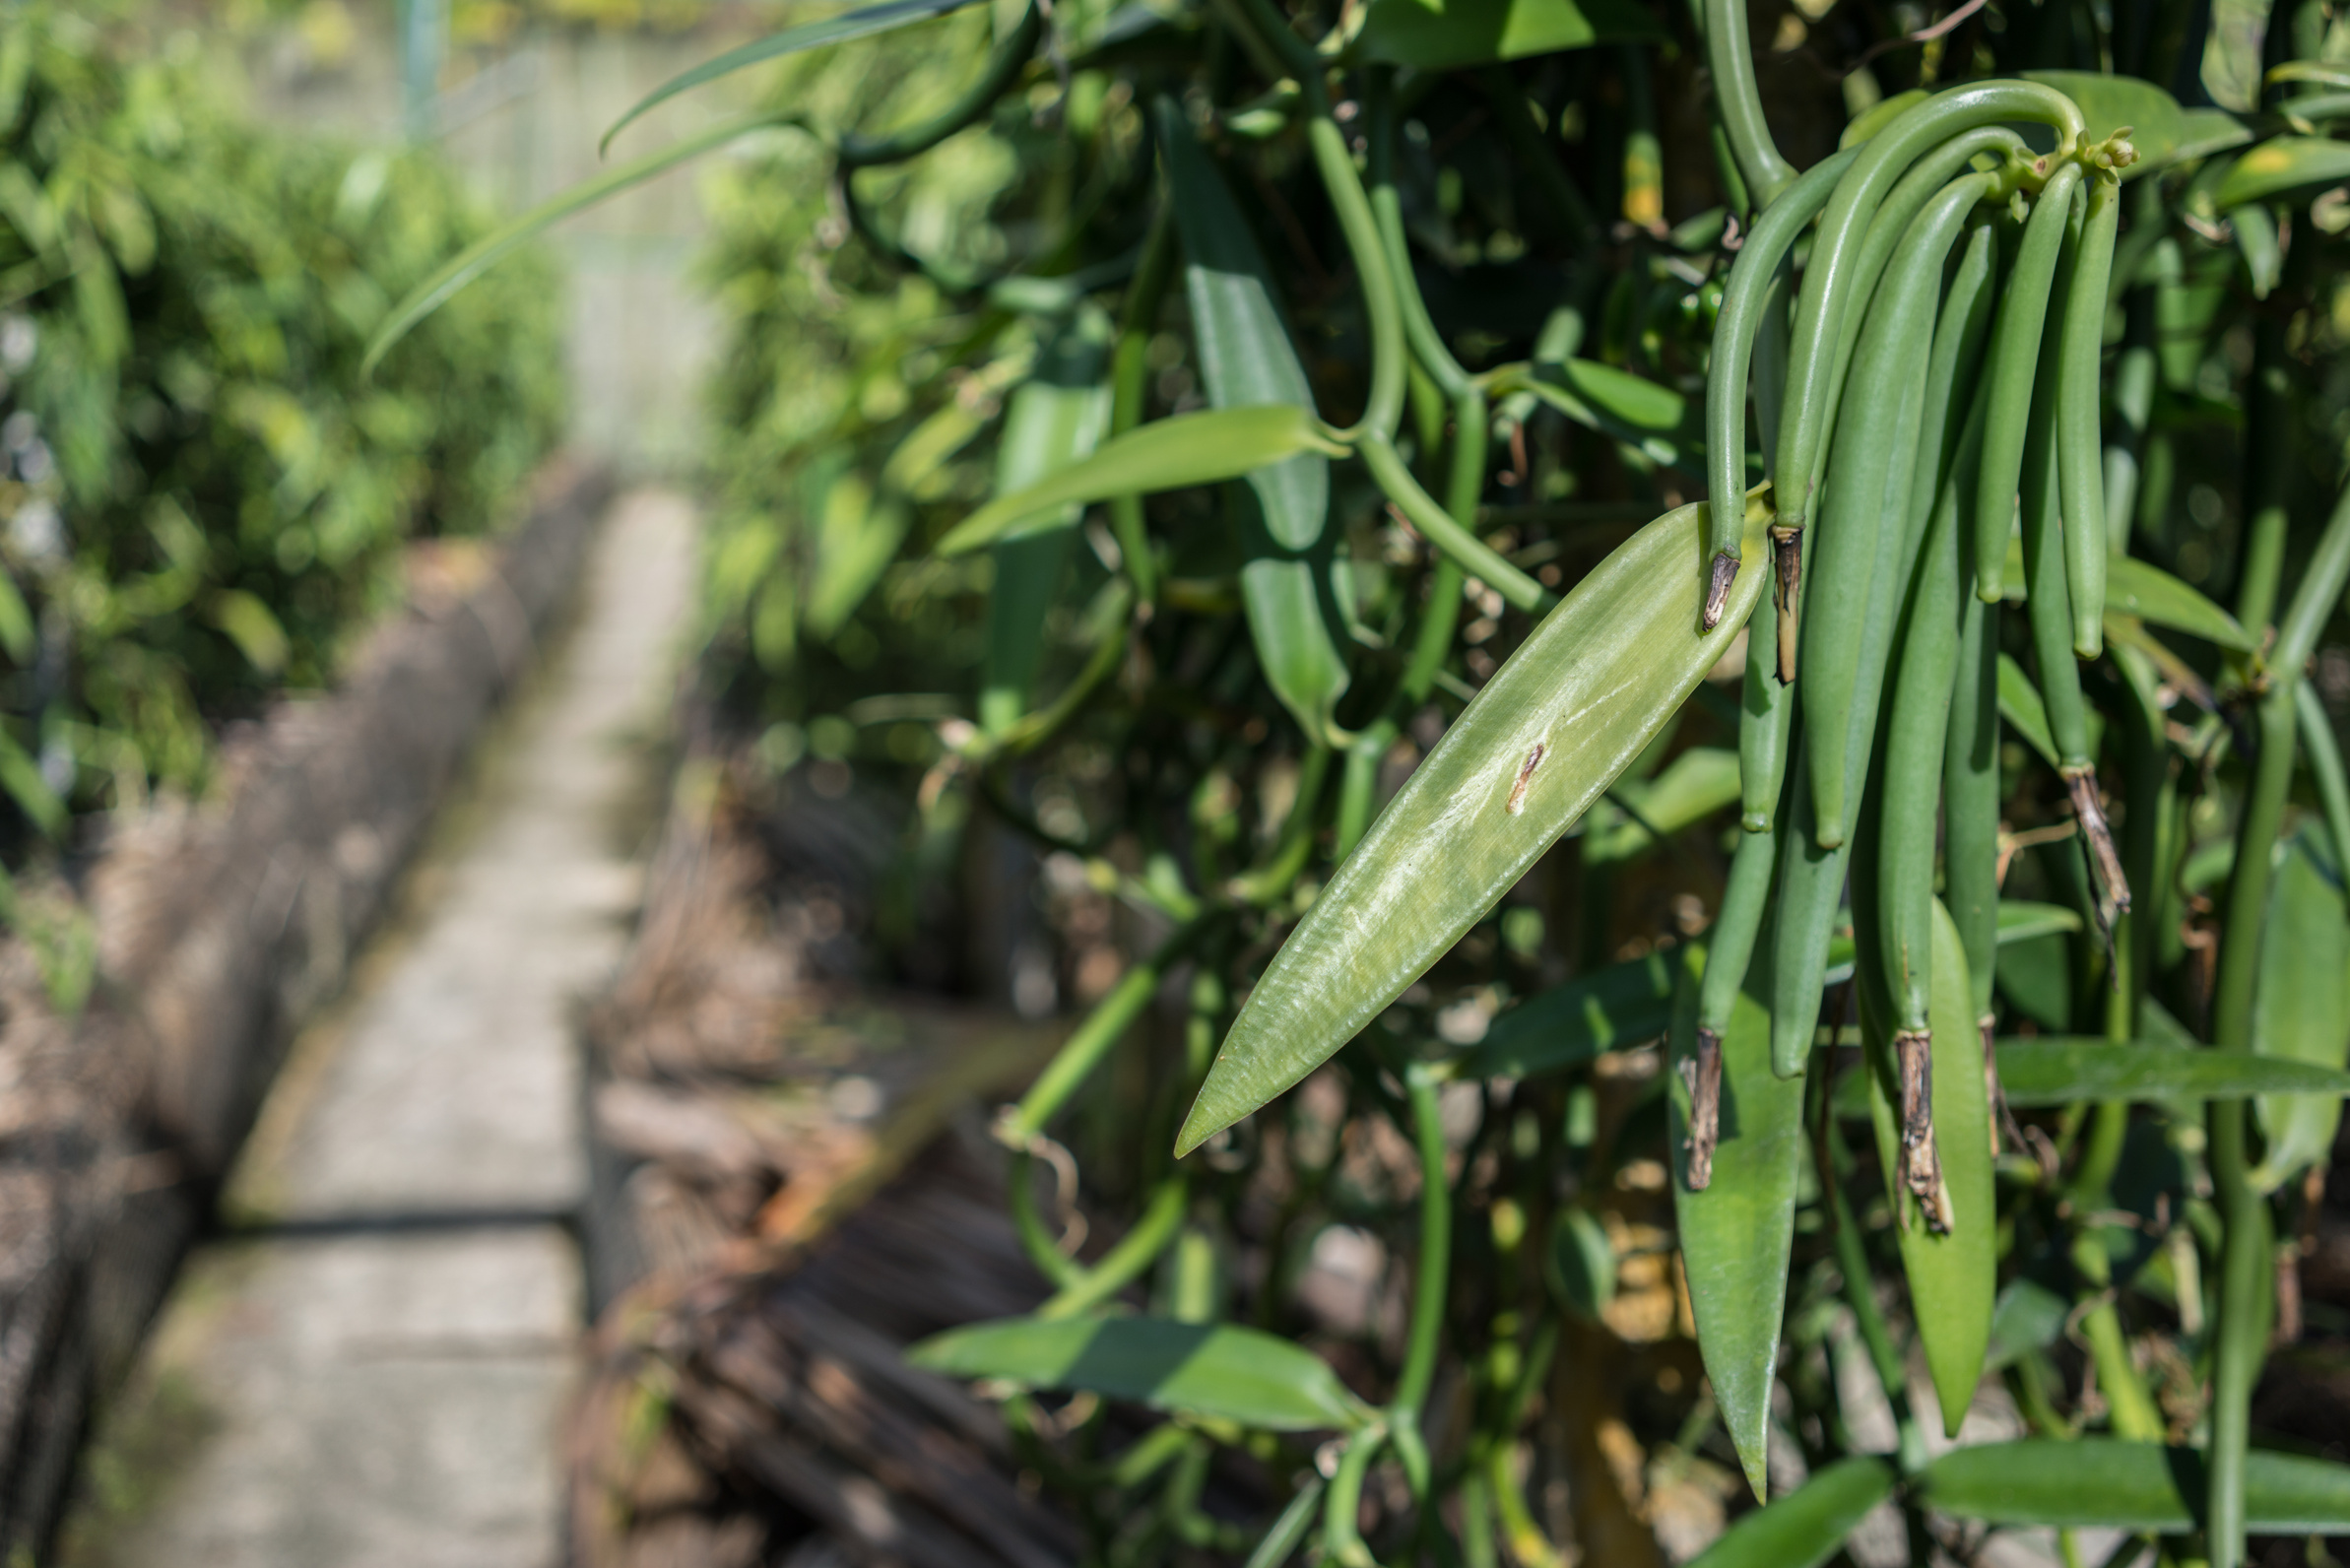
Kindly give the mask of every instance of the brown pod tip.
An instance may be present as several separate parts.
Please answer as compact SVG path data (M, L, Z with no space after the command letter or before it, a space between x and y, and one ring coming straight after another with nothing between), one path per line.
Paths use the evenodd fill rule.
M1900 1030L1894 1036L1901 1113L1901 1172L1903 1183L1917 1199L1930 1230L1946 1234L1951 1228L1951 1206L1934 1137L1931 1088L1932 1063L1930 1030Z
M1725 612L1728 599L1741 564L1739 556L1726 550L1717 553L1712 558L1708 586L1701 617L1701 630L1711 631L1719 624Z
M1778 677L1782 686L1794 684L1795 673L1801 562L1800 553L1801 529L1774 526L1771 531L1776 578L1776 617Z
M1697 1028L1694 1055L1680 1063L1680 1070L1689 1097L1686 1185L1691 1192L1704 1191L1711 1183L1713 1157L1718 1143L1723 1075L1722 1038L1713 1030L1702 1025Z
M2059 769L2090 855L2091 863L2102 890L2116 917L2131 909L2131 894L2091 764L2075 763Z

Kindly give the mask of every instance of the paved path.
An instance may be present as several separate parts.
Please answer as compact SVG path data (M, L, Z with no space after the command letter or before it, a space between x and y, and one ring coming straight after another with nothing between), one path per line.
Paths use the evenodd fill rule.
M568 1009L619 962L638 882L628 816L641 801L693 596L693 513L677 495L642 490L619 499L594 553L579 618L526 702L490 743L481 778L416 882L416 906L361 966L359 989L335 1021L310 1032L279 1082L231 1190L230 1208L259 1221L251 1235L202 1249L173 1295L140 1380L148 1405L177 1408L178 1449L120 1489L140 1495L135 1515L95 1532L87 1560L126 1568L554 1568L561 1535L557 1439L583 1313L583 1270L570 1223L586 1194L579 1068Z

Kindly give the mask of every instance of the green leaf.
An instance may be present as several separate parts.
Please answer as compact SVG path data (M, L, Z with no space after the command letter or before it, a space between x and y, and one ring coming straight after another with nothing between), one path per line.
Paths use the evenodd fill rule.
M1917 1329L1947 1435L1955 1437L1982 1375L1991 1339L1998 1258L1998 1230L1988 1098L1964 945L1945 908L1935 899L1931 956L1931 1118L1948 1207L1949 1228L1945 1234L1930 1227L1917 1198L1900 1178L1901 1116L1889 1018L1881 1015L1871 989L1862 987L1860 1001L1870 1116L1891 1199L1900 1211L1899 1242Z
M1565 1310L1586 1322L1597 1322L1615 1292L1616 1262L1611 1242L1599 1220L1586 1208L1569 1207L1561 1209L1554 1217L1544 1275L1555 1300Z
M1624 860L1656 844L1656 834L1671 835L1702 820L1739 799L1738 759L1735 751L1717 748L1692 748L1676 756L1657 778L1636 784L1619 784L1616 795L1630 810L1617 813L1620 818L1602 831L1587 830L1583 854L1586 866Z
M1831 1556L1869 1511L1890 1494L1895 1472L1883 1461L1865 1456L1847 1459L1814 1473L1798 1489L1738 1520L1691 1563L1688 1568L1813 1568Z
M2290 1058L2218 1052L2207 1048L2152 1044L2142 1040L2119 1045L2095 1037L2051 1036L2002 1039L1996 1045L1999 1078L2009 1104L2021 1107L2061 1105L2075 1102L2125 1099L2138 1101L2239 1099L2267 1093L2350 1095L2350 1072Z
M2019 1277L2000 1291L1993 1312L1986 1370L1997 1371L2033 1351L2045 1348L2061 1337L2073 1305L2068 1298L2029 1278Z
M752 131L802 123L794 113L768 111L732 119L603 172L556 195L474 242L435 272L399 303L369 343L359 371L364 379L388 351L418 323L504 257L557 222Z
M888 0L880 4L819 21L789 28L727 51L671 79L632 105L605 134L598 147L601 155L623 128L662 102L695 87L764 61L861 37L953 13L977 0Z
M2266 1057L2303 1062L2339 1071L2350 1057L2350 917L2346 917L2339 876L2321 845L2322 830L2307 826L2283 846L2273 877L2266 921L2261 933L2252 1023L2252 1050ZM2259 1192L2276 1191L2331 1152L2343 1103L2338 1094L2261 1095L2255 1107L2266 1145L2259 1165L2248 1178Z
M1633 446L1656 463L1688 469L1703 462L1703 431L1692 420L1694 412L1681 394L1634 373L1593 360L1571 359L1537 365L1516 366L1493 379L1492 390L1497 395L1526 391L1580 424Z
M2068 1528L2105 1527L2139 1533L2182 1534L2197 1527L2207 1488L2201 1452L2109 1439L2029 1439L1954 1450L1929 1465L1917 1480L1924 1501L1944 1514L1999 1525ZM2336 1534L2350 1529L2350 1467L2300 1456L2253 1450L2245 1460L2246 1526L2255 1532L2292 1535Z
M1103 379L1114 329L1103 311L1088 305L1057 329L1040 348L1034 372L1011 394L997 450L996 489L999 494L1033 490L1094 452L1111 412L1109 390ZM1081 507L1072 503L1035 518L1018 536L999 541L995 547L995 585L987 606L987 633L978 709L979 727L990 736L1004 736L1025 713L1045 652L1047 620L1064 576Z
M1686 1062L1692 1064L1702 956L1694 950L1674 1008L1668 1090L1669 1148L1679 1245L1702 1358L1724 1420L1757 1499L1767 1498L1767 1435L1800 1175L1807 1146L1802 1115L1805 1079L1778 1078L1771 1065L1770 963L1752 963L1722 1041L1723 1070L1718 1141L1710 1184L1700 1192L1689 1189L1686 1144L1690 1097ZM1756 951L1770 951L1768 924Z
M2075 933L2083 928L2079 912L2065 906L2018 900L2001 900L1996 909L1996 942L2002 946L2056 935Z
M1662 41L1665 35L1648 10L1628 0L1372 0L1356 47L1361 57L1432 72L1609 42Z
M1643 1043L1663 1035L1669 1024L1677 964L1672 954L1656 952L1603 968L1535 994L1493 1019L1483 1038L1453 1065L1455 1078L1524 1078L1561 1071L1585 1063L1607 1050Z
M2219 181L2212 195L2219 212L2313 186L2334 184L2350 177L2350 143L2316 137L2284 136L2270 140L2242 154Z
M1312 392L1264 256L1238 205L1174 100L1162 97L1154 106L1161 152L1186 259L1185 280L1202 378L1211 408L1220 409L1286 403L1313 414ZM1274 542L1291 551L1308 550L1324 533L1329 507L1329 459L1310 450L1246 476L1263 511L1264 526Z
M1279 1094L1338 1050L1458 941L1590 807L1642 751L1730 646L1763 589L1764 570L1740 572L1721 622L1709 633L1698 629L1705 551L1703 505L1678 508L1650 523L1583 579L1492 677L1409 778L1273 958L1231 1028L1181 1131L1182 1153ZM1770 511L1749 502L1743 543L1761 560Z
M2254 644L2235 618L2185 582L2134 556L2117 555L2108 556L2106 609L2192 635L2231 651L2251 652Z
M1000 1379L1033 1388L1086 1391L1162 1409L1183 1410L1268 1430L1354 1429L1374 1413L1345 1389L1328 1363L1289 1340L1232 1324L1192 1324L1153 1318L1100 1318L1048 1321L1022 1318L992 1321L950 1331L911 1347L906 1358L915 1366L956 1377Z
M2251 131L2233 118L2215 111L2188 111L2164 90L2138 78L2082 71L2048 70L2023 72L2026 79L2057 89L2071 98L2082 110L2088 139L2101 140L2122 127L2129 127L2129 139L2140 157L2122 175L2126 180L2250 139Z
M939 542L940 555L954 555L985 545L1043 514L1073 503L1089 503L1120 494L1149 492L1222 482L1309 450L1340 456L1345 449L1326 434L1312 415L1289 405L1266 405L1180 415L1147 424L1102 444L1091 456L1019 492L999 497L973 513Z
M2058 764L2056 749L2050 730L2044 702L2038 689L2013 657L2003 652L1998 656L1997 696L2001 717L2052 766Z

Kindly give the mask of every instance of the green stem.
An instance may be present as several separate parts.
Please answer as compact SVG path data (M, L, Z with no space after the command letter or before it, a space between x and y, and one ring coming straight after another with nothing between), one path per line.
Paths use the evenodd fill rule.
M1062 1285L1056 1294L1036 1310L1038 1318L1055 1319L1077 1316L1104 1302L1144 1272L1174 1240L1188 1208L1188 1179L1181 1173L1166 1178L1155 1190L1141 1218L1097 1264Z
M1313 1476L1301 1486L1248 1558L1244 1568L1277 1568L1286 1561L1309 1533L1315 1512L1322 1498L1325 1484L1321 1477Z
M1399 1425L1417 1422L1432 1381L1440 1346L1448 1290L1453 1195L1446 1176L1446 1152L1441 1123L1438 1078L1425 1066L1415 1063L1406 1074L1414 1132L1421 1168L1420 1246L1406 1353L1391 1408Z
M1119 1041L1151 1001L1166 970L1185 954L1221 912L1210 912L1178 929L1155 952L1128 972L1069 1038L1022 1098L998 1125L997 1137L1015 1150L1024 1150Z
M1327 1555L1345 1568L1376 1568L1376 1564L1359 1532L1358 1519L1362 1489L1370 1465L1389 1436L1387 1426L1375 1424L1356 1433L1347 1443L1324 1500L1324 1548Z
M1015 28L995 48L978 77L954 100L929 119L886 136L869 138L853 135L843 137L837 154L841 171L904 162L927 152L987 114L1030 59L1043 30L1044 6L1028 4Z
M1031 1175L1035 1157L1023 1149L1013 1155L1009 1175L1008 1202L1016 1234L1029 1261L1060 1290L1080 1281L1084 1272L1080 1266L1060 1251L1058 1241L1046 1227L1036 1209Z
M1705 40L1710 75L1722 124L1757 208L1764 208L1797 176L1796 168L1778 151L1765 117L1755 76L1744 0L1705 0Z

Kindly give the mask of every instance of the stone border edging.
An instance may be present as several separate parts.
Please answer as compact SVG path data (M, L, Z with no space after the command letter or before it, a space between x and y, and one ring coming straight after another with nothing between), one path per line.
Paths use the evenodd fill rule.
M539 640L567 603L595 525L616 488L605 470L558 457L534 480L525 523L504 541L492 568L467 590L426 597L371 634L331 696L285 700L226 743L216 799L191 808L156 810L114 833L87 882L84 900L97 934L98 986L78 1020L56 1016L22 942L0 943L0 1561L23 1549L44 1556L68 1494L77 1452L98 1396L124 1375L298 1027L341 988L357 944L377 919L489 713L529 667Z

